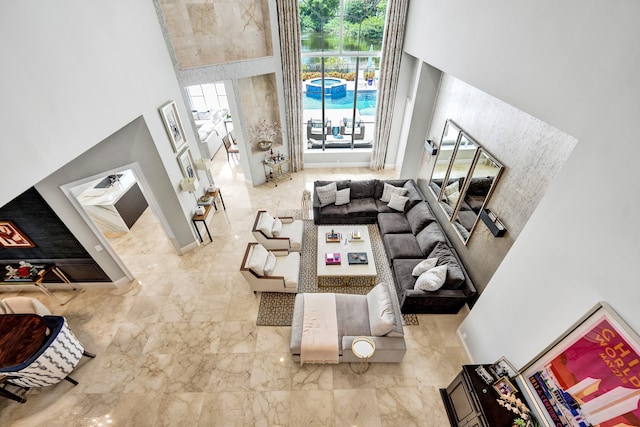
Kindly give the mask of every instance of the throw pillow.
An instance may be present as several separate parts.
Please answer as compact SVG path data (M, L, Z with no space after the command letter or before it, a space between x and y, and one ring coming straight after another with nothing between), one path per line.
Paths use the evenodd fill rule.
M414 286L414 289L417 289L425 291L435 291L441 288L445 281L446 276L447 272L447 265L445 264L431 269L424 272L418 277Z
M320 187L316 187L316 192L320 201L321 207L323 207L335 203L336 198L337 186L335 181L331 183Z
M436 266L438 259L439 258L427 258L415 266L412 272L412 275L417 277L421 275L423 272L427 271Z
M458 191L455 192L447 196L447 200L446 201L448 205L454 208L458 202L460 196L460 192Z
M264 267L266 263L269 252L260 244L256 244L253 249L250 257L248 262L246 266L252 270L255 273L260 276L264 276Z
M445 187L444 193L447 197L452 194L456 192L459 192L459 181L457 180L450 184Z
M274 218L273 226L272 229L272 233L273 237L279 237L281 233L283 225L281 220L279 219L281 218Z
M367 295L367 301L371 334L375 336L383 336L392 331L395 327L395 317L392 304L391 299L387 285L384 283L380 283L373 288Z
M402 212L404 212L404 208L406 204L409 199L408 197L399 195L394 193L391 196L388 206L393 209Z
M380 200L386 203L390 202L391 195L395 193L401 196L405 195L407 191L407 189L402 187L398 187L391 185L387 183L384 183L383 192L381 197Z
M264 275L269 276L271 276L274 270L276 263L276 258L274 254L270 251L269 250L264 266Z
M258 223L258 230L259 230L268 237L271 238L273 237L272 231L273 229L274 218L267 212L262 212L260 219Z
M335 204L336 206L341 205L348 204L350 201L350 188L346 188L336 192L336 197Z

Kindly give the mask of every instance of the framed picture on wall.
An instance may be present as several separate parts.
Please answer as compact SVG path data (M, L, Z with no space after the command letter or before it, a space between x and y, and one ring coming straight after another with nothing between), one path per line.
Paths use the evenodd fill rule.
M167 133L172 144L173 151L177 153L181 151L186 144L186 135L178 113L177 107L174 101L171 101L159 108Z
M605 303L601 302L591 310L521 370L522 381L539 407L539 411L551 425L572 426L595 426L640 425L640 337Z
M177 159L184 177L187 178L192 178L196 177L196 174L193 160L191 156L190 149L186 148L179 154Z
M5 248L32 248L36 246L28 237L25 233L20 230L16 224L9 220L0 220L0 247Z

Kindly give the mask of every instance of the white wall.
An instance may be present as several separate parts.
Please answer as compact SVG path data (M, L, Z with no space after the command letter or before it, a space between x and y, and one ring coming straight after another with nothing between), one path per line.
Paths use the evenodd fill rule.
M560 3L549 0L514 2L503 0L445 2L427 0L410 3L406 52L578 138L579 142L461 328L471 355L477 361L488 362L505 354L517 367L525 364L600 299L606 301L636 330L640 332L640 288L636 283L639 233L635 214L640 211L640 198L635 193L640 146L634 126L640 116L640 50L636 47L640 36L640 3L633 0L602 2L594 0L570 0Z
M55 2L37 1L10 2L0 6L0 29L2 68L0 83L2 130L1 144L5 161L0 176L4 185L0 186L0 205L7 203L26 189L34 185L139 117L143 117L168 178L166 187L161 197L171 199L178 211L170 212L172 231L180 247L194 241L190 219L194 202L193 195L179 192L178 184L182 176L157 109L171 98L176 101L188 134L193 132L186 118L187 114L152 2L147 0L118 0L107 2L91 2L64 0ZM81 242L86 243L74 228L78 224L67 224ZM195 141L190 140L191 150L198 150Z

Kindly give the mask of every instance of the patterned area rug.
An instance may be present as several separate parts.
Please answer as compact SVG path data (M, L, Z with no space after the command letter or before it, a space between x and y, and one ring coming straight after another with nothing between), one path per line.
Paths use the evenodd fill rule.
M304 219L304 232L303 249L301 255L301 268L298 293L307 293L328 292L363 295L371 291L371 286L358 285L356 280L351 278L351 283L356 283L349 286L334 286L318 288L317 283L317 267L316 263L317 255L317 228L312 220ZM260 298L260 305L256 325L261 326L290 326L292 322L295 294L262 292ZM368 226L378 277L378 283L383 282L389 284L391 292L395 292L391 270L388 264L378 228L373 224ZM404 325L418 325L418 317L414 314L403 314ZM278 212L278 216L292 216L297 219L303 218L302 211L296 211Z

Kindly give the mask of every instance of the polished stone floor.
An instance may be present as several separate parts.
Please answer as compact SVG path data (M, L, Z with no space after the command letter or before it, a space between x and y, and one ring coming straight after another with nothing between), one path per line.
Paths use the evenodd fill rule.
M215 156L212 174L223 195L226 208L210 216L209 225L213 239L186 255L178 257L151 210L147 210L129 233L108 239L136 279L125 289L87 289L62 308L38 292L22 293L42 300L54 313L64 315L88 350L97 354L96 359L83 359L72 375L79 383L76 387L65 381L53 387L29 390L25 405L0 398L0 426L138 426L441 426L449 425L437 390L447 385L467 360L455 333L466 312L455 315L419 315L419 326L405 327L408 351L402 364L373 364L364 375L353 374L348 365L306 365L302 367L292 361L288 351L290 327L255 326L260 295L254 295L238 271L257 208L274 211L300 208L301 193L317 179L396 178L396 171L375 172L367 168L307 169L275 187L271 183L254 188L246 183L240 166L221 149Z

